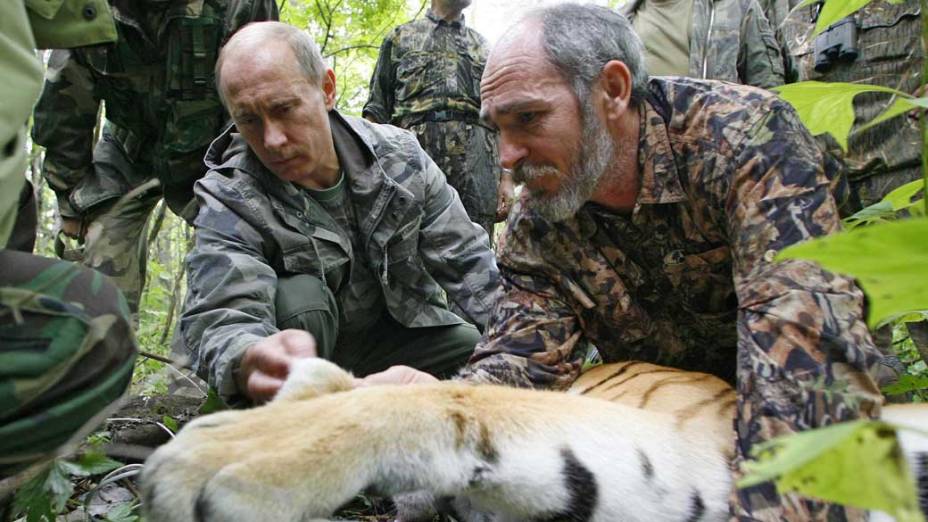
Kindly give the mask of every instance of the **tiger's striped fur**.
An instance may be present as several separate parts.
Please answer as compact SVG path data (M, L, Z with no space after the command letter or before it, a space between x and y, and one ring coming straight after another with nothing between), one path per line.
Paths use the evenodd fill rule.
M151 522L289 520L298 521L323 520L358 493L370 490L390 495L422 490L437 497L454 496L468 509L458 520L506 522L719 521L728 519L734 391L716 377L635 362L606 365L585 372L568 393L549 392L449 382L425 385L354 388L349 374L322 359L307 359L291 376L274 402L252 410L219 412L192 422L147 461L142 479L147 518Z

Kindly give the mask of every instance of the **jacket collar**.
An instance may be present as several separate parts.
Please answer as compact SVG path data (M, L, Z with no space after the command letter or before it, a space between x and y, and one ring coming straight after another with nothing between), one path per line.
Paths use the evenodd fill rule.
M650 100L646 100L642 105L643 110L640 117L639 145L638 150L638 165L640 176L640 189L636 203L636 208L641 205L675 203L687 198L680 181L680 175L670 141L667 125L664 119L652 105Z
M426 14L426 18L431 21L437 26L448 25L452 27L452 28L461 29L465 26L465 18L463 12L456 18L450 22L438 17L431 9L427 9Z

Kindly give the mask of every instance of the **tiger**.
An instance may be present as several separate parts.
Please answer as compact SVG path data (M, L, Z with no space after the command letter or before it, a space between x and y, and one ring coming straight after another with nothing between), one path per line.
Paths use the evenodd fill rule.
M144 511L149 522L323 521L362 491L394 496L418 492L438 498L451 497L464 512L455 517L466 522L625 521L720 521L729 519L728 497L732 491L735 393L729 384L715 376L638 362L603 364L584 372L566 393L447 381L429 384L359 387L351 374L324 359L310 358L297 362L273 401L254 409L218 412L194 420L147 459L141 478ZM890 421L928 428L928 410L918 405L884 409ZM928 438L914 432L900 439L909 459L916 464L928 462Z

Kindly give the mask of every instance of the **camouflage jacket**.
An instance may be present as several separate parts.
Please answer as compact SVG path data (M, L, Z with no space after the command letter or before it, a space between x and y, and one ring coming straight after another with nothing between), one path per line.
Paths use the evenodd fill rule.
M259 340L277 332L274 311L277 274L317 274L335 293L350 262L368 263L381 287L388 312L407 328L459 324L462 319L448 311L442 289L480 326L486 323L498 290L499 275L486 233L468 219L458 197L409 131L378 125L357 118L343 117L333 111L330 115L334 138L365 250L351 253L350 240L339 235L335 222L311 197L298 201L273 174L266 170L240 139L234 140L231 128L214 142L206 159L211 170L195 187L200 210L195 221L197 243L187 259L188 297L181 319L180 335L199 372L227 398L237 394L232 372L245 349ZM358 143L363 159L355 163L341 152L348 142Z
M35 112L34 141L47 148L43 173L59 197L59 208L64 216L75 217L86 213L94 206L122 195L135 185L156 176L162 181L167 203L180 214L192 199L192 183L206 172L201 161L211 140L220 133L227 118L215 91L213 69L220 47L237 28L253 20L277 19L275 0L190 0L166 3L113 0L113 8L119 38L116 43L53 51L49 60L47 80ZM109 133L123 145L132 161L145 167L140 180L114 180L95 173L93 163L94 129L101 100L105 102Z
M382 123L390 123L406 128L415 123L423 114L450 111L461 114L446 119L463 120L462 115L470 115L477 123L480 106L480 81L488 54L487 41L474 30L465 26L463 16L450 23L437 17L429 10L424 18L397 27L382 43L378 60L370 84L370 96L363 110L363 116Z
M769 23L755 0L693 0L692 28L690 38L690 59L689 76L694 78L722 80L767 88L784 84L784 72L780 49ZM644 0L634 0L621 8L623 14L632 20Z
M0 248L6 247L16 216L20 192L25 180L24 176L27 158L26 123L41 88L43 66L35 53L34 48L69 47L110 42L116 39L116 29L110 9L105 0L69 0L57 2L48 2L37 0L16 0L8 4L0 21L0 33L3 37L0 47L0 67L6 79L0 87L0 146Z
M498 251L503 290L485 334L462 376L468 380L565 389L578 376L588 342L594 344L605 361L640 360L712 373L738 384L738 451L743 456L754 442L779 434L877 412L882 397L871 376L881 361L863 320L863 295L851 279L826 272L814 263L802 261L773 262L776 253L791 244L838 230L840 223L820 150L789 105L762 89L681 78L655 78L650 81L650 96L641 109L638 163L642 186L632 215L617 215L588 203L574 219L551 224L529 210L524 199L512 211Z
M797 8L782 22L782 30L799 80L862 83L888 87L912 94L921 86L924 55L921 43L922 15L919 0L906 0L899 4L876 0L861 9L854 17L857 25L856 46L859 52L857 59L850 63L836 63L823 73L815 71L815 38L810 36L814 25L814 7ZM833 139L826 138L831 149L846 162L849 179L855 180L883 173L910 173L899 178L917 179L921 166L922 138L918 121L903 117L896 117L863 131L853 133L849 138L847 153L842 153ZM890 93L867 93L855 96L854 103L857 126L870 121L893 103L895 99ZM773 7L782 11L787 9L787 0L775 0Z

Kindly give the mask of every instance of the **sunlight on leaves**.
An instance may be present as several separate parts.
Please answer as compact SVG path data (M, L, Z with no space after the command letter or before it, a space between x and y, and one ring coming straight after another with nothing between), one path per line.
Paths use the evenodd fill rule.
M928 219L910 219L894 222L881 223L819 238L788 247L778 254L777 259L803 259L815 261L830 271L847 274L857 278L869 299L869 312L868 323L872 328L884 320L908 312L928 309L928 278L925 267L928 263Z
M854 97L864 92L882 92L899 95L909 105L909 109L922 106L918 103L913 103L914 98L907 94L887 87L860 84L807 81L782 86L772 89L795 108L801 120L813 135L828 133L832 135L844 151L848 148L848 137L855 120L853 104ZM897 103L890 108L896 115L900 114L898 107L904 106Z
M858 420L794 434L772 440L757 446L753 453L757 460L745 462L742 467L747 474L737 484L741 488L773 480L781 493L796 492L802 495L840 504L883 511L893 516L900 522L924 522L918 503L917 491L897 439L895 426L880 421Z

